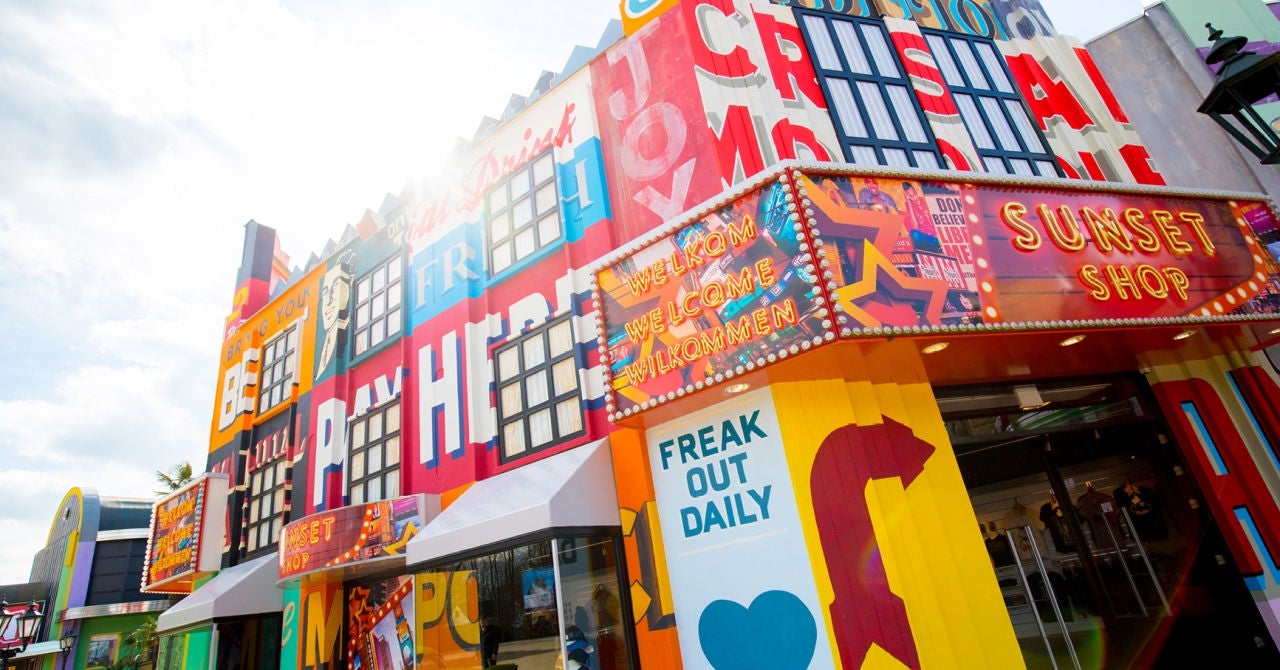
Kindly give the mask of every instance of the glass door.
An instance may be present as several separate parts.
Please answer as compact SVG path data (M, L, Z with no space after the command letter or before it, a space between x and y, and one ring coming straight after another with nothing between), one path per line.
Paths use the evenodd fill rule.
M1045 381L1032 386L938 390L938 397L1011 620L1029 668L1118 668L1184 665L1190 658L1221 659L1229 646L1237 653L1258 655L1262 663L1277 661L1261 619L1212 522L1197 502L1195 487L1135 379Z

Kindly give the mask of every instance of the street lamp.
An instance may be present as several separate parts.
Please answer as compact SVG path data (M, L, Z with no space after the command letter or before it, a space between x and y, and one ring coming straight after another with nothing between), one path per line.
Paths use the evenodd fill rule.
M10 606L7 601L0 600L0 631L6 630L15 617L17 621L17 635L18 647L12 647L0 648L0 668L7 668L11 658L26 650L28 644L35 636L42 614L33 600L22 615L14 615L7 612Z
M1270 124L1264 121L1253 108L1254 103L1280 92L1280 52L1262 56L1250 51L1240 51L1249 41L1243 36L1223 38L1220 31L1205 23L1210 32L1209 39L1216 41L1205 59L1206 64L1223 63L1213 87L1197 111L1211 117L1237 141L1248 149L1264 164L1280 164L1280 138Z
M76 633L67 631L60 639L60 652L62 656L62 667L65 668L65 664L66 658L69 654L70 650L74 647L77 637Z

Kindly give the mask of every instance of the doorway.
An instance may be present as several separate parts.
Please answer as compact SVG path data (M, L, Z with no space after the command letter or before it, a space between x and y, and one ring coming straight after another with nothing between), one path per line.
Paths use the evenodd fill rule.
M1243 667L1280 667L1277 651L1188 470L1184 465L1140 377L1135 376L1050 380L1010 385L937 389L937 397L1009 616L1029 668L1196 667L1229 658L1247 660Z

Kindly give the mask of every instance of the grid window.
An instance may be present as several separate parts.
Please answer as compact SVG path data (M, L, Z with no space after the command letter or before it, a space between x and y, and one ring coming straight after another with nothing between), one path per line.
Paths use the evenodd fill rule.
M295 373L298 330L296 326L290 328L283 334L265 345L262 356L259 404L258 413L263 413L281 404L290 397L290 383L294 377Z
M1050 177L1061 176L1057 163L1040 131L1033 122L994 43L989 39L936 31L922 31L949 88L987 172Z
M503 181L495 185L486 195L489 247L488 259L491 275L497 275L542 249L561 239L561 222L554 161L548 150L513 172Z
M356 283L356 298L354 355L359 356L381 343L398 335L402 326L402 269L400 256L396 256L363 276Z
M351 423L351 442L348 472L349 504L360 504L395 497L400 494L401 414L400 405L398 401L375 410Z
M494 356L498 391L499 428L503 459L511 459L526 453L549 447L565 439L585 432L579 388L579 377L570 317L566 315L497 349Z
M846 159L857 165L882 165L898 167L942 168L942 159L930 130L923 116L908 79L899 63L884 25L880 21L796 11L801 18L801 26L845 149Z
M247 549L250 554L264 548L275 548L277 544L284 521L285 511L285 488L288 475L286 460L282 457L259 466L249 474L248 503L249 510L245 526L247 530Z

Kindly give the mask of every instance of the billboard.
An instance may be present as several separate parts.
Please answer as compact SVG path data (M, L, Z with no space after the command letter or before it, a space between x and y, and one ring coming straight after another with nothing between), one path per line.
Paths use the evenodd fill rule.
M217 571L220 567L221 545L224 534L225 513L229 479L227 475L207 474L162 499L153 506L141 590L153 593L192 593L196 573Z
M430 506L425 495L419 494L340 508L312 515L286 525L280 539L278 578L283 580L325 568L399 555L404 546L439 509L438 498L432 496Z
M808 348L823 341L830 327L817 286L816 269L808 240L797 217L790 185L778 180L755 189L641 246L613 255L596 274L604 326L611 397L617 411L627 413L721 381L798 347Z

